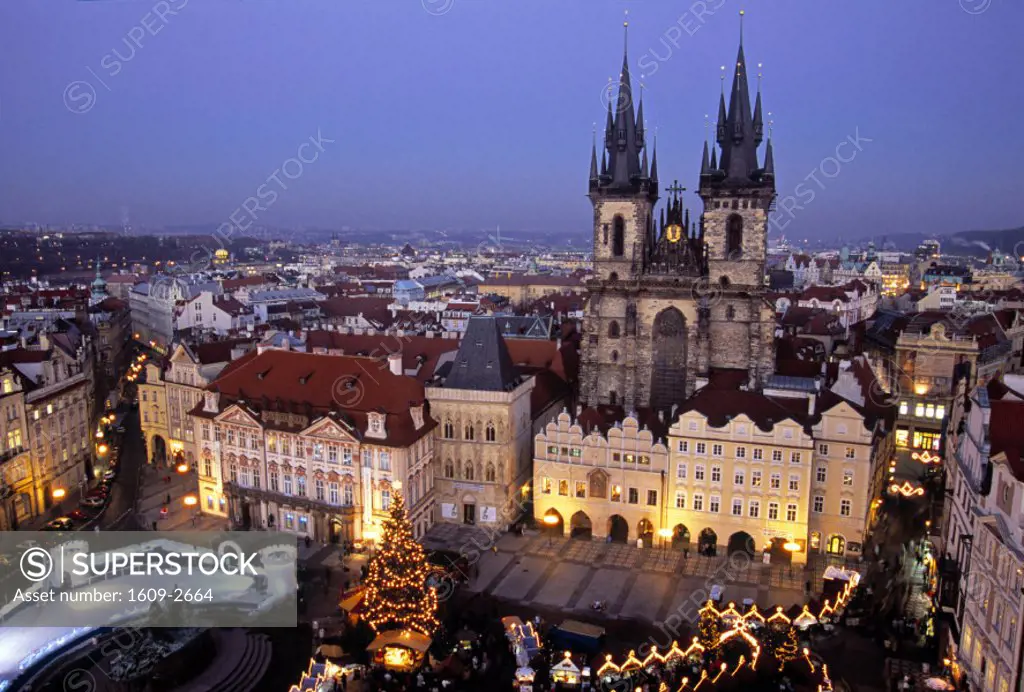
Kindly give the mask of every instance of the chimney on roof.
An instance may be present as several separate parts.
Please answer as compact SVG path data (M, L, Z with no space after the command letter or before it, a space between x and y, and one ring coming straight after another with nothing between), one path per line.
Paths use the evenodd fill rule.
M808 416L815 416L816 399L816 395L812 394L808 396Z
M392 374L398 376L403 375L402 358L401 353L393 353L388 356L389 368Z
M670 415L670 419L674 419L678 408L678 404L673 404L671 408Z
M658 418L660 423L664 424L665 420L664 411L663 409L658 411Z
M576 410L576 417L578 418L581 414L583 409L582 405L578 404L577 403Z

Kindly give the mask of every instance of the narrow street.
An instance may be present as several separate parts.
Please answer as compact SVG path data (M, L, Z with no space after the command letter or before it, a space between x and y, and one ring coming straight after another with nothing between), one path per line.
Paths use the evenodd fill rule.
M145 450L141 430L138 410L129 410L124 419L125 432L121 440L120 471L118 477L111 490L111 499L99 523L101 530L140 530L145 527L140 526L136 516L135 506L138 500L141 469L145 463Z

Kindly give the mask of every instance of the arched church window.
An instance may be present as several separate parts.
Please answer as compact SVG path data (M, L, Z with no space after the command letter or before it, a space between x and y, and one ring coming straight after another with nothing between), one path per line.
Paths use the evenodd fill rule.
M735 306L729 305L726 310L726 319L730 321L735 320Z
M609 338L620 338L620 330L619 323L613 320L609 325L608 334Z
M619 257L624 256L625 234L625 222L622 216L615 216L613 223L613 230L612 255Z
M737 210L739 207L739 203L738 199L733 199L731 205L732 210Z
M611 359L613 363L617 363L618 359L619 356L618 351L612 351L611 355Z
M495 482L496 478L496 471L495 467L492 463L488 463L486 470L486 474L485 479L488 482Z
M444 469L444 476L447 478L454 478L454 467L453 463L450 459L445 462Z
M618 276L617 272L611 272L609 276L609 281L613 282L618 281Z
M726 259L737 259L742 256L743 236L743 218L735 213L728 218L726 226Z
M464 479L470 481L474 480L474 468L471 461L466 461L464 467Z

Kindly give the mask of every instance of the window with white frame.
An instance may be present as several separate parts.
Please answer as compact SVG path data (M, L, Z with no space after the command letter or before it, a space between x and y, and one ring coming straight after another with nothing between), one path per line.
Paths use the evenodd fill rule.
M712 445L712 455L718 457L723 456L724 450L723 445L717 443Z
M751 470L751 487L758 488L762 487L762 472L759 470Z
M745 473L742 471L735 471L734 474L734 485L739 486L743 486L745 482Z
M840 503L840 516L851 516L852 504L851 500L847 499L842 499Z
M752 452L752 459L758 461L763 460L763 448L754 448Z
M697 464L695 467L694 479L698 481L705 481L705 466L702 464Z
M694 494L692 499L693 503L693 511L703 511L703 495L698 493L699 494Z
M722 469L720 465L713 465L711 468L711 483L721 483L721 475Z
M844 470L843 475L843 485L848 487L854 485L854 471L850 470Z
M824 497L820 495L816 495L813 499L813 503L812 508L814 513L822 513L824 509Z
M738 459L746 459L746 446L737 446L735 449L735 457Z
M779 504L776 502L769 502L768 507L768 520L777 520L779 515Z
M771 474L770 479L770 489L775 490L781 489L781 473L776 472Z
M790 491L799 491L799 484L800 476L797 474L790 474L789 479L789 487L788 485Z
M783 458L782 450L772 450L772 462L781 462Z
M786 521L793 522L797 521L797 504L787 504L786 515Z
M793 451L791 454L791 463L796 464L801 463L802 456L801 452Z
M689 441L685 440L678 440L678 451L685 454L689 453Z
M816 469L816 481L819 483L825 483L827 478L827 465L819 465Z
M748 516L751 518L759 518L760 504L758 500L750 500L748 507Z
M687 463L680 463L677 467L677 478L684 481L687 477Z
M818 447L818 451L819 455L824 456L828 456L829 452L829 445L825 443L819 443Z
M713 513L718 513L720 510L720 505L721 497L714 495L712 495L709 500L709 511Z
M735 497L732 501L732 516L742 516L743 512L743 500Z
M701 455L706 455L706 443L702 442L696 442L696 454Z
M856 449L853 447L847 447L845 451L845 459L856 459Z
M686 509L686 496L685 492L681 491L677 491L675 495L675 507L678 509Z

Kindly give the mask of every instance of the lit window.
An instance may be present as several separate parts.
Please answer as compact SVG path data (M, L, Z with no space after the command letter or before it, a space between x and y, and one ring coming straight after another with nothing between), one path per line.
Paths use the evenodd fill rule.
M907 447L909 439L909 432L906 430L896 430L896 445L899 447Z
M924 403L917 403L915 406L915 417L923 417L924 413Z
M558 494L561 496L569 496L569 487L568 480L564 480L559 480L558 489Z
M934 418L935 412L935 408L933 404L927 404L925 408L925 417L930 418Z
M935 418L942 420L945 416L945 405L937 405L935 411Z
M759 470L751 470L751 487L757 488L761 487L762 483L762 472Z
M543 477L541 480L542 494L551 494L552 490L552 479L548 477Z
M843 486L853 486L854 482L854 472L851 470L845 470L843 474Z
M789 480L789 491L799 491L799 475L790 475Z
M575 481L575 494L576 498L581 499L586 499L586 483L582 481Z
M618 485L614 485L612 488L611 497L611 501L621 502L621 492L622 488Z
M907 415L909 407L907 402L904 401L899 403L899 415Z
M770 489L777 490L781 488L781 473L772 473L770 477Z

